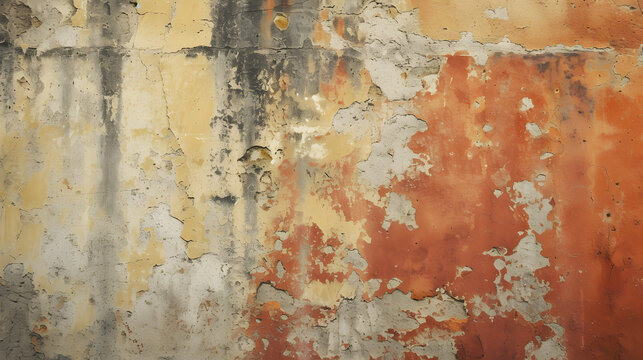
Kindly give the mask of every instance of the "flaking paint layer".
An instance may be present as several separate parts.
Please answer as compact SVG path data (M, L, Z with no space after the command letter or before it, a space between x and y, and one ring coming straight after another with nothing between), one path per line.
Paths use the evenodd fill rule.
M0 358L15 359L633 359L641 358L643 277L641 236L643 159L642 78L643 13L637 1L546 1L194 0L178 1L56 0L52 1L8 0L0 3L0 318Z

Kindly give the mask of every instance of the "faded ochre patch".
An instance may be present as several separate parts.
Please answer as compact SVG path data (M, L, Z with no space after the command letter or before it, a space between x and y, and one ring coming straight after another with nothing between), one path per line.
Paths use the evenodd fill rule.
M184 240L188 241L188 254L192 259L201 256L208 248L204 232L204 218L206 211L206 203L211 196L213 188L209 180L210 168L208 162L218 139L213 136L210 122L214 112L215 93L212 85L214 81L210 65L206 56L187 57L181 54L173 54L161 58L160 67L167 107L167 114L171 131L175 134L178 144L183 155L173 160L173 164L176 174L176 182L181 190L172 195L171 214L185 224L181 235Z
M14 248L12 252L12 262L21 262L29 265L25 267L28 271L32 271L37 263L40 256L40 248L42 235L44 234L44 228L42 224L36 224L30 223L28 224L23 224L21 231Z
M4 268L11 260L10 252L14 247L22 226L20 219L20 211L18 207L10 204L4 204L2 214L0 225L2 228L2 238L0 238L0 268Z
M162 49L170 53L184 48L209 45L212 33L212 20L210 16L210 0L185 0L181 1L159 0L143 0L138 3L137 10L139 17L139 22L133 46L137 48Z
M303 219L307 219L309 223L313 223L317 225L324 234L329 237L333 234L343 234L342 245L351 248L357 247L357 242L360 238L370 244L370 239L367 234L363 231L363 225L366 221L355 222L347 221L342 214L333 208L332 204L327 200L308 194L303 202L300 210L303 216Z
M311 304L319 306L336 306L339 301L343 298L354 298L357 289L346 281L338 281L322 282L318 280L313 280L305 286L303 293L302 298L310 302Z
M73 0L73 4L76 9L76 11L71 19L72 26L77 27L85 27L87 20L87 4L88 0Z
M41 208L44 204L47 198L47 185L46 172L42 171L35 174L21 187L20 194L22 200L22 204L21 208L24 210L30 210L36 208Z
M76 333L85 329L92 325L95 319L95 307L91 299L92 297L91 293L87 287L83 287L81 288L76 288L74 292L73 301L76 307L74 325L73 323L72 332Z
M134 295L141 291L146 291L148 288L147 280L151 276L154 266L164 264L165 253L163 244L156 239L154 228L144 228L143 231L149 235L149 240L145 248L139 239L125 250L122 256L123 260L126 264L127 272L127 286L118 293L116 300L116 306L121 308L130 309L133 305L134 299Z
M418 0L407 0L403 10L409 10L415 8L419 10L419 26L422 33L434 39L447 40L459 40L462 32L472 32L475 40L482 42L499 42L506 36L512 42L522 45L530 50L561 44L570 46L579 45L586 47L609 47L613 42L611 36L617 35L630 38L617 39L628 45L640 44L641 30L635 31L623 31L618 23L635 22L641 17L639 11L625 12L613 2L595 2L590 6L572 1L547 0L543 1L513 1L495 0L487 1L467 0L461 1L439 0L432 1ZM636 1L630 1L630 6L636 7Z

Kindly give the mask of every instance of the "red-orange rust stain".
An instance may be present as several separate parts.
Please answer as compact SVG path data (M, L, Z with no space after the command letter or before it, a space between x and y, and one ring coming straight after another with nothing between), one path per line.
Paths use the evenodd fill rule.
M251 359L300 359L304 358L309 359L322 359L314 352L312 342L304 342L297 340L292 343L287 340L289 334L295 326L301 326L305 324L305 319L309 316L314 319L325 319L329 318L328 309L321 309L309 306L305 306L292 315L287 315L277 307L272 306L266 307L267 302L263 308L257 308L252 311L249 326L246 332L250 338L254 341L255 347L251 354L247 354L246 358ZM265 346L263 339L268 341L267 346Z
M342 171L345 175L330 194L348 220L368 219L365 228L372 241L359 249L369 264L367 276L385 281L395 277L403 281L399 288L417 298L433 295L436 288L444 287L454 295L468 299L495 293L493 258L481 253L492 248L506 248L510 255L520 239L518 232L528 229L527 218L520 205L513 210L507 189L515 182L526 180L534 182L537 174L545 174L547 179L538 189L554 208L549 216L554 228L536 236L551 266L536 271L536 276L552 288L545 299L553 305L551 310L541 314L545 321L559 324L565 329L564 342L569 358L585 358L592 354L628 356L641 353L634 341L642 335L641 313L632 312L641 297L642 247L634 241L640 236L642 153L632 149L641 148L643 127L641 120L640 89L630 86L619 92L615 84L597 80L614 59L602 54L589 55L493 56L485 67L477 66L466 56L452 56L442 70L437 94L416 97L416 116L427 121L428 130L413 137L409 146L414 152L429 154L434 164L430 174L394 181L391 189L413 200L419 229L411 231L393 222L388 232L381 229L384 211L360 199L349 199L342 190L352 187L350 173L355 165L349 158ZM474 354L477 346L483 354L514 357L524 356L524 346L538 335L543 340L552 336L548 327L527 322L517 312L499 314L494 320L470 322L458 340L462 354ZM481 135L491 146L474 147L470 137L472 127L480 128L485 124L493 125L493 131ZM534 140L526 129L526 123L536 123L544 134ZM481 112L472 111L471 102L484 95L485 107ZM523 98L530 98L535 108L524 112L519 109ZM474 270L456 279L457 266L469 266ZM468 77L472 69L486 77ZM495 188L504 193L498 200L493 194ZM555 154L552 158L540 159L545 152Z
M418 328L405 333L400 333L394 332L392 338L409 345L423 345L422 340L430 336L434 330L442 330L451 333L462 331L464 326L467 322L467 320L454 318L443 321L438 321L429 316L427 316L424 323L420 324Z
M335 17L333 20L333 25L336 32L340 37L345 38L344 35L344 18L342 17Z
M344 61L340 59L329 82L321 84L321 91L325 98L337 103L341 106L346 106L351 104L345 104L346 94L351 91L351 86L350 77L346 69Z
M329 200L347 221L364 222L363 230L371 241L359 240L358 247L369 266L359 274L363 281L380 278L384 284L374 296L393 291L384 286L392 277L403 281L398 288L417 299L435 295L439 288L464 301L470 317L439 322L429 317L419 328L405 333L390 329L389 334L395 340L411 346L438 329L455 335L458 359L524 358L526 344L558 339L549 324L557 324L565 330L561 341L569 359L643 358L637 340L643 338L643 311L638 310L643 293L643 247L640 243L643 208L643 150L643 113L641 80L643 72L633 64L621 65L630 83L611 72L617 55L606 52L531 56L493 55L485 65L478 65L464 53L448 57L440 73L436 93L419 93L412 101L410 112L427 123L428 130L414 135L408 146L415 153L427 154L433 166L429 172L393 179L391 186L376 189L382 198L392 191L403 195L413 202L417 230L393 222L387 232L381 227L386 210L361 196L355 169L360 159L358 150L341 160L321 165L307 163L330 176L314 186L315 195ZM472 298L477 297L492 308L500 304L492 298L497 290L494 281L500 272L492 265L496 258L483 253L492 249L505 249L510 256L529 227L524 205L514 204L514 182L531 181L553 208L547 217L553 227L535 236L550 264L533 275L550 289L544 298L552 307L540 313L541 319L532 323L515 310L499 311L494 317L476 311ZM297 187L297 165L286 161L279 173L280 194L278 201L291 204L270 230L292 229L282 251L266 256L267 274L255 274L257 282L269 281L300 300L305 281L344 279L349 273L331 274L324 270L339 254L321 252L324 246L339 247L339 234L324 234L316 224L302 224L293 210L302 193ZM318 326L334 316L336 310L306 305L284 321L282 310L268 304L255 308L248 334L255 342L255 357L280 357L288 349L290 358L317 356L311 343L286 344L287 334L298 326ZM332 80L321 88L327 98L341 99L336 87L343 86L346 73L340 62ZM289 270L280 280L275 274L278 260ZM543 132L535 138L527 129L527 123L536 124ZM372 111L378 113L386 102L375 98ZM498 288L511 290L511 284L500 278ZM534 108L520 110L526 97ZM269 339L270 344L265 351L261 338ZM458 273L462 267L472 268L470 272ZM492 127L491 131L481 131L484 125ZM406 358L418 358L407 351ZM494 190L503 191L498 198Z
M550 255L559 258L558 274L565 276L565 283L555 282L549 298L565 326L567 342L575 345L567 351L571 358L578 358L592 354L598 358L641 358L643 353L638 342L643 338L643 313L639 309L640 300L643 296L643 247L638 240L641 236L640 219L643 212L641 182L643 171L643 153L637 149L643 149L643 106L640 101L642 93L640 84L621 89L610 86L588 88L580 92L586 95L585 106L592 114L583 117L580 113L571 111L571 121L561 122L561 128L565 141L565 151L554 164L558 177L556 193L561 197L556 215L561 220L562 225L555 243L556 248L551 248ZM640 68L631 77L641 82ZM587 110L579 106L579 111Z
M417 355L416 353L410 351L404 353L404 360L429 360L438 359L435 357L430 357Z
M262 0L262 9L266 9L265 12L261 18L259 29L260 27L261 43L262 45L268 47L271 45L272 37L272 30L271 28L273 20L273 16L274 0Z
M315 24L313 35L312 34L313 44L314 44L318 46L329 46L331 37L331 35L325 31L324 30L322 24L318 22L318 23Z

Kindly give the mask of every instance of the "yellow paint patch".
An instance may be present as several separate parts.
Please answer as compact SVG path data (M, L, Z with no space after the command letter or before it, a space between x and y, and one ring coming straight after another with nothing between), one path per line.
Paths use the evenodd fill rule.
M76 289L74 292L73 301L76 307L76 316L73 327L73 332L76 333L80 331L84 330L92 325L95 319L95 307L91 299L90 292L86 289Z
M212 30L212 20L210 16L210 0L185 0L181 1L157 0L141 0L138 6L139 22L133 45L137 48L163 49L168 52L173 52L185 48L210 45Z
M2 218L0 224L2 231L3 236L0 240L0 248L3 250L8 248L16 239L20 231L21 226L20 217L20 213L18 207L8 204L6 204L3 209Z
M77 9L71 19L72 26L77 27L85 27L87 19L87 4L88 0L73 0L73 6Z
M362 234L365 241L370 242L370 239L367 234L363 232L363 223L366 221L356 222L346 221L344 217L337 211L333 207L331 203L327 200L308 194L301 208L304 219L308 219L309 223L314 223L321 229L324 234L344 234L342 245L351 248L357 247L357 242Z
M343 298L351 298L355 296L356 288L347 283L338 281L334 281L326 283L316 280L314 280L307 284L304 290L302 297L313 305L324 306L334 306Z
M47 198L47 181L45 172L41 171L33 175L27 183L23 184L19 193L22 199L22 204L21 208L24 210L28 210L36 208L41 208L44 204Z
M273 21L276 27L282 31L287 29L289 25L289 21L287 16L285 14L279 13L275 16L275 17Z
M131 309L133 305L134 297L138 292L148 290L147 280L152 275L153 267L164 263L165 257L165 253L163 244L157 240L153 228L145 228L142 230L149 234L150 238L144 249L140 249L140 240L135 244L127 249L122 257L126 264L127 272L128 276L127 281L127 287L119 292L116 299L116 306L127 309Z
M26 268L31 272L33 268L33 264L37 263L40 253L40 247L42 235L44 234L44 227L40 224L24 224L21 231L13 253L16 262L21 262L30 264Z
M576 4L572 1L546 0L537 1L527 0L510 1L500 0L481 1L477 0L461 0L457 1L447 0L407 0L407 8L419 8L419 22L422 33L435 39L446 40L459 40L464 32L471 32L476 40L482 42L499 42L506 36L510 41L524 46L530 50L561 44L570 46L579 45L586 47L605 47L613 45L609 39L619 35L624 44L640 44L640 30L633 27L626 31L619 24L634 20L638 15L628 13L618 9L614 2L593 2L591 6Z
M167 104L170 127L184 156L174 159L173 164L176 174L176 182L180 189L172 196L171 213L185 224L181 235L185 240L195 242L190 244L189 256L195 259L207 251L208 245L203 233L203 220L208 207L206 203L211 196L213 189L209 179L210 167L205 166L219 140L211 134L210 122L214 112L214 101L213 76L209 62L205 56L187 57L179 53L163 58L160 64Z

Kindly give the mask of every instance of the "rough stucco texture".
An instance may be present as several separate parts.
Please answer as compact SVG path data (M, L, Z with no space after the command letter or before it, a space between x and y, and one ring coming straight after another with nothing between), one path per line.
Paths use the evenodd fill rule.
M643 13L637 0L137 0L1 0L0 13L0 359L643 359L643 117Z

